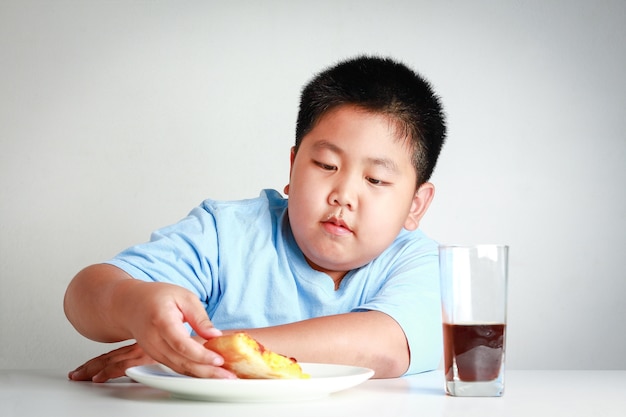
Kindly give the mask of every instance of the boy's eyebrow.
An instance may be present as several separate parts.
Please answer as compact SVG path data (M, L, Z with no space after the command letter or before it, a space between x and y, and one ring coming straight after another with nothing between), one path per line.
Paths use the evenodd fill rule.
M397 173L399 172L398 165L393 160L386 158L367 158L368 162L373 165L379 166L390 172Z
M379 166L389 171L396 173L400 171L396 162L391 159L382 157L370 157L366 159L367 163L371 165ZM326 149L332 152L342 155L346 153L343 149L328 141L323 140L316 142L313 146L314 149Z
M321 140L314 143L313 146L314 149L327 149L335 153L341 154L345 153L344 152L341 148L330 142L325 140Z

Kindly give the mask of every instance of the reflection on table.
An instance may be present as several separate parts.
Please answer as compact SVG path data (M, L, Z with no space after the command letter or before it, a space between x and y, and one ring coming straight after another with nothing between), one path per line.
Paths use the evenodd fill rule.
M443 389L443 373L438 371L394 379L370 380L356 387L316 400L308 401L265 403L224 403L173 399L169 393L121 378L104 384L68 381L63 370L0 370L0 416L7 417L36 416L103 416L110 417L137 416L166 417L244 415L280 417L335 416L346 415L352 417L385 416L532 416L536 415L581 416L626 416L626 371L507 371L505 395L499 398L461 398L445 396Z

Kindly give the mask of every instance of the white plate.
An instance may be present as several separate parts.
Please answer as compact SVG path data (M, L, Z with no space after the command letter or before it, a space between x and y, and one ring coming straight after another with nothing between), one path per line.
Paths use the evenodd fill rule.
M162 365L152 365L132 367L126 370L126 374L134 380L151 387L160 389L170 392L174 397L197 400L232 402L267 402L308 400L324 397L332 393L353 387L373 377L374 371L368 368L340 365L308 363L301 363L303 371L310 375L310 379L238 379L234 380L193 378L179 374Z

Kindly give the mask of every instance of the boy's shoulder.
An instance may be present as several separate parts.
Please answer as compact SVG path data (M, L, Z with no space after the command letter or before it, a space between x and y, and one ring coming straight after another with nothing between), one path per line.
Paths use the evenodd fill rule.
M417 230L409 231L403 228L392 244L389 249L390 249L394 252L401 252L410 251L416 254L434 254L438 253L438 249L439 243L435 240L429 237L423 230L418 228Z
M224 210L229 208L255 211L263 208L268 209L282 209L286 207L287 203L287 199L282 196L278 191L271 189L263 189L258 197L238 200L223 200L207 199L202 202L201 207L210 212L215 212Z

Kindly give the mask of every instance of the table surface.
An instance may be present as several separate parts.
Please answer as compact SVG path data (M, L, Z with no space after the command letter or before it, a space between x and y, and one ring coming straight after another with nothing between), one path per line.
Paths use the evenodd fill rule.
M588 416L626 416L626 371L508 371L506 375L505 394L498 398L466 398L445 396L443 389L443 373L438 371L394 379L370 380L356 387L317 400L273 403L226 403L182 400L171 397L169 393L121 378L102 384L69 381L63 370L0 370L0 417L31 416L135 416L168 417L233 415L238 416L270 417L344 416L357 417L380 416L533 416L537 415Z

